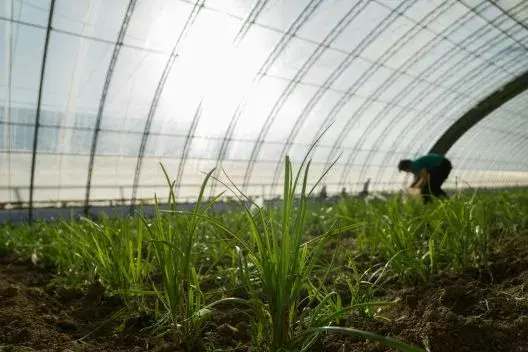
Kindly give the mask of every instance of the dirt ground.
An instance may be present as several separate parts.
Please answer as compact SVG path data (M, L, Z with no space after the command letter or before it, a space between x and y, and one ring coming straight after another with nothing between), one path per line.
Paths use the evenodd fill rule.
M426 285L414 288L397 289L383 299L398 300L394 305L383 308L379 313L386 319L372 319L355 314L342 324L348 326L399 338L409 343L428 347L431 352L498 351L519 352L528 350L528 235L524 235L501 245L492 256L488 272L468 272L456 275L448 274L435 278ZM0 256L0 351L58 351L65 352L98 351L180 351L178 347L162 341L149 339L138 330L150 322L140 318L130 320L122 328L115 321L99 327L122 306L119 300L107 297L101 287L93 286L87 289L68 289L52 283L53 271L49 268L34 265L28 260L21 260L6 254ZM235 351L250 351L250 336L247 316L244 312L232 307L215 316L214 320L207 324L203 337L205 342L213 342L219 348ZM324 337L313 347L312 351L390 351L379 344L360 339L329 335Z

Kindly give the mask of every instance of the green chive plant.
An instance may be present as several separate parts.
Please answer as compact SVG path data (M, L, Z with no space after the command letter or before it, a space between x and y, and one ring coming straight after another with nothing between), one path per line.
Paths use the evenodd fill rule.
M404 351L423 351L398 341L349 328L328 326L337 321L346 311L340 304L337 292L323 292L319 286L309 284L316 273L314 269L319 258L323 252L325 243L335 234L335 225L328 229L322 234L305 241L303 239L307 230L305 226L309 197L319 182L331 168L327 170L311 190L307 189L310 162L307 162L307 154L295 176L289 157L286 156L283 198L280 212L259 207L255 211L245 208L247 220L250 226L248 236L241 236L218 224L223 229L239 242L241 279L245 284L249 297L247 304L252 307L253 316L252 329L255 344L260 350L273 351L307 351L313 344L321 333L334 333L353 334L380 341ZM301 303L305 297L301 294L305 290L312 290L312 297L318 297L317 301L310 300L309 308L301 309ZM226 185L242 202L249 199L231 182L230 186Z
M65 237L69 240L72 254L81 259L88 268L90 276L94 279L99 280L102 285L115 293L122 295L126 303L130 305L132 310L142 310L146 307L143 297L149 286L148 279L152 269L152 257L150 249L145 244L144 231L138 218L133 220L126 218L111 219L103 215L98 222L82 217L80 224L65 224L69 232L69 236ZM74 263L76 258L68 258Z
M206 177L202 184L194 211L190 212L177 211L176 206L176 198L173 190L175 181L171 181L165 168L161 164L169 189L168 210L162 210L155 196L155 215L151 221L142 215L143 223L150 235L155 261L160 271L161 281L159 287L153 287L155 293L164 310L159 314L158 328L170 327L167 331L172 333L174 341L185 346L188 350L193 351L203 348L200 337L204 323L212 313L212 306L223 302L221 300L206 306L204 293L200 290L200 278L197 265L200 249L199 244L200 238L199 233L200 225L221 194L204 203L204 191L214 169Z

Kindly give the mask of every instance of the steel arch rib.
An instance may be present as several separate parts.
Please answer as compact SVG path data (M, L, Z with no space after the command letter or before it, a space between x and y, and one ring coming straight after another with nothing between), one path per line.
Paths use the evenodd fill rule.
M484 16L480 13L475 10L478 6L472 7L474 6L469 5L463 0L459 0L459 3L463 4L467 9L478 16L483 20L492 25L495 29L503 34L518 45L523 46L526 50L528 47L512 35L503 29L491 22ZM527 28L525 25L518 21L510 15L495 3L488 0L489 4L497 9L504 15L508 16L510 20L515 22L526 30Z
M476 124L505 103L509 101L528 89L528 71L525 72L504 86L495 91L480 102L472 109L462 116L444 132L430 150L431 153L446 154L457 140Z
M282 172L282 160L306 121L307 116L311 113L320 100L337 80L348 68L357 56L358 56L380 35L392 24L393 20L399 16L399 11L403 11L414 4L416 1L403 2L395 9L390 12L379 25L366 35L361 41L339 64L333 72L329 75L325 81L308 102L294 124L294 129L290 132L275 168L271 190L278 184L280 175ZM321 124L314 138L314 142L320 134L325 130L331 121L331 119L327 117Z
M523 156L527 155L526 151L528 150L528 143L526 143L528 140L528 136L524 133L518 133L517 136L518 137L515 141L513 145L514 154L511 155L513 156L512 160L516 160L518 156ZM528 124L528 119L518 126L518 130L525 131ZM512 162L516 165L522 165L528 167L528 164L522 163ZM491 165L498 164L496 162Z
M423 75L436 67L438 67L438 63L443 61L447 62L449 57L441 57L436 60L418 75L423 77ZM474 35L476 35L482 30L484 30L488 27L483 27L474 33L469 37L464 40L464 42L472 39ZM348 176L348 172L345 168L345 170L342 177L340 182L343 184ZM427 92L434 88L432 84L428 89L420 94L420 98L421 97L425 96ZM400 113L395 116L392 120L395 121L405 113L403 109ZM455 64L454 66L458 65L460 62L469 60L468 57L464 57ZM452 76L460 70L460 68L454 72L452 71L448 74L448 78ZM351 161L353 156L351 156L347 162L348 165ZM415 78L408 86L413 84L416 80ZM489 45L489 41L483 45L484 46ZM435 101L436 103L440 98L439 96ZM446 93L440 96L443 97ZM428 107L433 105L429 104ZM388 129L391 126L387 126ZM394 144L391 146L394 147ZM386 160L383 161L386 162Z
M517 153L513 154L514 159L519 155L527 155L522 153L524 152L523 146L525 149L527 146L526 142L527 136L522 133L517 134L513 144L509 145ZM482 143L478 143L469 153L466 153L466 156L462 159L461 163L464 164L466 160L471 160L470 156L476 151L475 147L479 147ZM528 121L523 122L518 128L524 131L524 127L528 126ZM498 164L497 160L490 160L492 167ZM484 170L484 177L491 171L495 171L491 169ZM474 136L476 138L480 135L478 134ZM510 133L507 137L511 137ZM517 147L521 147L522 148L517 149ZM478 158L473 160L479 160ZM465 171L464 173L461 175L465 175Z
M515 143L514 147L519 147L513 155L514 159L518 157L519 156L526 156L528 152L528 145L527 140L528 142L528 137L524 136L524 138L520 138L516 144ZM527 122L523 124L524 127L528 125L528 122ZM525 164L521 164L515 163L518 165L528 166Z
M461 164L464 164L466 160L471 161L486 161L481 159L469 158L475 152L475 147L479 147L482 144L477 142L477 144L473 149L468 152L470 153L465 153L465 157L461 159ZM518 136L513 145L515 151L517 146L526 146L526 136ZM483 179L488 175L490 171L497 171L491 169L483 170L483 175L478 179ZM466 174L471 169L464 169L462 174L457 177L463 180ZM496 160L490 160L492 167L498 164ZM519 153L523 151L522 147L518 152L514 154L515 157L519 155ZM460 154L466 151L467 148L463 148L460 152ZM521 127L528 125L528 122L525 122ZM477 133L474 138L479 137Z
M424 130L416 130L413 135L409 142L403 150L408 150L413 141L419 133L420 133ZM438 120L434 119L429 119L423 129L431 129L431 125ZM444 95L442 95L426 106L430 110L431 107L441 99ZM465 80L471 74L467 74L458 81L458 85L462 84ZM398 173L396 167L391 177L392 178ZM475 82L471 88L479 84L479 82ZM458 101L462 99L462 97L458 97L454 102ZM487 73L489 74L483 78L491 77L491 73ZM396 143L392 143L392 147L396 147ZM519 57L524 58L524 55L519 55ZM518 59L518 57L516 57L511 60ZM492 72L495 72L499 69L497 69ZM391 156L387 156L386 159L387 159ZM410 121L407 126L412 122ZM435 132L431 132L431 134ZM474 74L474 72L471 73Z
M268 0L258 0L244 21L233 41L233 47L237 47L246 36L250 29L252 24L255 22L267 4ZM183 176L184 169L190 148L190 144L194 135L195 130L201 116L201 109L204 97L202 99L195 114L186 138L181 160L176 181L178 186ZM215 182L211 182L210 188L211 194L214 194L215 186ZM225 137L221 146L223 147L225 142ZM180 188L178 188L177 197L179 194ZM220 162L217 160L216 165Z
M263 126L254 145L249 162L250 165L244 179L243 188L247 187L253 167L251 166L259 153L263 143L271 127L284 105L310 69L316 64L318 60L342 33L348 26L361 12L369 3L365 1L359 1L344 15L332 29L328 35L319 43L315 49L297 72L292 80L289 80L288 84L277 100L266 118Z
M205 0L198 0L194 5L184 27L179 35L167 61L159 81L150 106L145 125L138 154L133 183L131 205L131 212L133 212L136 200L137 192L144 155L150 132L152 121L158 106L159 100L164 89L167 78L170 73L178 53L181 41L186 37L190 29L193 25L204 4Z
M392 117L390 121L377 139L375 143L376 145L380 141L385 138L390 130L407 111L409 109L404 109ZM448 62L449 56L445 56L439 58L419 73L417 77L422 77L433 71L442 61ZM395 98L395 99L405 95L409 93L412 89L414 83L418 80L415 77ZM394 155L394 153L390 153L383 159L382 165L387 163L388 159ZM427 92L434 87L430 86L427 91L422 91L418 99L426 95ZM365 165L362 169L360 173L360 179L364 177L364 173ZM377 172L374 183L379 182L379 171ZM377 150L373 148L367 157L368 160L372 155L372 153ZM452 66L456 66L462 61L466 60L466 58L458 61ZM345 182L345 181L348 176L349 175L345 174L341 182ZM469 38L466 40L470 40L473 36L478 34L477 31ZM452 30L455 30L465 24L463 23ZM489 41L484 44L489 46ZM438 99L434 100L438 102Z
M511 13L500 6L495 2L497 1L486 0L490 3L502 13L507 16L512 20L518 24L520 26L526 30L528 30L528 26L524 23L523 22L518 20L516 16L517 14L512 15Z
M426 122L426 126L422 129L415 131L410 141L406 146L404 150L408 150L412 142L419 133L426 129L431 129L431 124L438 120L431 118ZM445 93L431 102L423 111L430 111L432 107L434 107L436 103L440 102L445 95ZM395 153L390 153L392 154L387 154L383 160L382 164L385 166ZM458 87L471 75L469 74L462 77L458 82ZM451 106L452 105L464 98L460 96L451 102ZM392 179L398 173L396 167L391 176ZM409 121L403 129L406 130L409 125L416 121ZM380 174L379 170L376 176L375 181L379 180ZM395 148L397 143L393 142L390 149ZM471 88L479 84L477 82L469 88ZM433 116L442 116L444 115L439 113ZM492 76L489 74L482 79L484 79L487 77ZM424 91L423 95L426 95L428 91ZM455 73L459 71L456 69ZM498 70L496 69L494 72ZM474 72L471 73L474 74Z
M397 102L409 92L417 81L422 80L417 77L422 77L422 75L435 65L430 65L421 72L394 97L389 101L381 111L376 114L356 143L351 154L345 164L343 172L340 178L339 184L341 185L348 176L351 161L358 155L358 147L364 143L367 137L382 121L383 117L392 111L397 106ZM406 61L401 65L390 75L388 79L381 84L372 95L375 99L381 95L385 89L394 83L400 73L404 72L410 67L420 60L424 56L435 46L436 46L446 34L437 34L433 39L428 42L414 54L412 60ZM350 119L354 121L354 117L359 118L370 105L367 101L361 105L361 106ZM446 31L459 28L458 24L463 21L460 19L452 24ZM361 170L359 180L363 180L363 173L368 164L364 163ZM374 149L368 151L367 161L372 155ZM381 136L376 139L374 145L378 144L382 138ZM388 124L384 131L388 128Z
M510 58L510 60L505 62L505 65L514 65L518 63L522 64L523 68L525 68L525 55L520 54L517 56ZM492 76L492 73L495 73L500 70L498 68L480 79L480 81L476 81L472 84L468 90L471 90L481 84L481 81L486 79ZM431 128L429 135L424 139L424 143L420 146L419 150L423 150L425 146L425 141L432 139L434 136L434 132ZM470 77L470 79L475 79L483 73L480 71L473 75L468 74L464 77ZM431 120L428 123L427 127L431 126L435 122ZM456 99L455 98L454 102L458 102L461 98L460 97ZM420 131L415 131L415 137L419 132ZM461 83L463 82L458 82Z
M447 92L438 97L426 106L426 107L423 111L428 112L436 103L440 102L447 93ZM462 85L466 81L468 77L474 76L474 72L470 72L465 75L454 85L455 89ZM428 89L421 92L417 99L420 99L429 93L433 88L432 86ZM457 68L456 70L452 70L445 78L449 78L459 72L461 68ZM390 158L395 154L393 153L388 153L385 157L382 164L386 164ZM480 46L483 47L487 46L491 43L498 38L501 39L497 36ZM465 57L454 64L453 67L454 67L469 60ZM395 121L405 113L402 110L394 119ZM408 121L403 129L405 131L410 124L415 121ZM391 150L396 147L396 142L393 142L389 149ZM459 101L464 97L460 96L455 100L455 102ZM420 131L416 130L411 141ZM480 82L475 82L471 87L475 87ZM379 171L377 177L376 175L376 180L379 180ZM492 73L488 73L488 74L485 78L489 77ZM496 68L493 72L494 73L500 69ZM410 144L406 146L406 151ZM490 58L494 60L494 57ZM478 74L481 74L480 70ZM399 134L401 136L403 132ZM512 61L515 59L517 58L513 58ZM394 178L395 173L393 173Z
M353 117L348 120L345 126L340 133L334 143L326 163L328 165L330 164L340 146L346 137L350 132L350 130L357 119L353 118L363 112L365 108L370 103L366 102L362 104L360 109L354 113ZM336 108L339 109L343 106L348 102L348 96L344 94L343 98L344 102L340 105L336 104ZM381 95L383 91L379 86L373 94L374 97ZM367 137L364 132L360 139L360 141L356 142L354 150L357 146ZM383 54L383 57L389 56L383 60L389 59L391 48ZM416 23L412 28L424 27L422 23ZM349 92L350 92L356 88L356 83L350 87ZM395 77L396 73L395 71L390 77ZM459 44L455 44L455 46L460 46ZM363 76L369 76L368 73ZM467 51L464 47L462 50ZM361 81L361 77L360 79L357 81Z
M438 66L441 61L447 62L449 58L444 56L435 60L435 61L425 68L402 89L375 117L373 121L367 128L360 138L358 145L363 143L367 135L371 132L373 128L377 127L382 117L394 109L395 105L395 102L399 100L413 89L414 85L419 79L421 77L425 76L431 71ZM442 34L438 34L415 54L412 60L399 67L397 71L403 71L418 61L427 53L426 51L437 45L439 40L462 27L470 18L468 15L467 18L462 17L451 24ZM374 145L376 145L384 138L386 133L392 126L392 122L395 121L404 114L405 108L392 118L375 142ZM341 176L340 184L343 184L348 177L350 167L348 166L357 155L357 153L351 153ZM365 163L361 168L359 180L363 179L367 164ZM368 161L376 149L370 150L367 159Z
M29 222L32 222L33 218L33 209L34 187L36 163L36 157L38 145L38 136L40 124L40 117L42 97L44 86L45 70L49 45L50 33L51 35L53 17L55 5L55 0L51 0L50 9L48 16L48 21L43 54L41 68L39 89L37 102L35 123L33 143L32 154L31 169L29 197Z
M196 110L190 127L185 140L184 146L178 167L178 170L175 182L175 186L177 189L175 193L176 198L178 199L181 191L181 184L183 176L184 169L186 165L188 153L189 153L192 140L197 126L200 120L201 116L202 109L203 99L201 99Z
M389 77L373 92L369 99L364 101L348 120L344 128L333 146L326 164L328 166L334 157L342 142L348 134L353 125L360 117L383 92L394 83L400 74L402 74L425 54L429 47L436 44L435 41L440 36L437 36L423 47L414 55L412 60L407 61L401 64L397 69L393 70ZM422 21L428 20L426 24L433 21L444 12L448 9L446 5L450 5L447 3L444 4L432 10L424 17L420 23L417 23L412 27L396 42L391 45L381 56L378 63L384 63L391 58L393 54L399 50L422 31L423 25ZM359 152L359 147L365 140L370 131L379 124L384 113L392 110L396 105L394 98L376 115L354 146L342 173L341 179L349 168L349 163ZM379 66L374 67L374 64L367 72L358 79L351 88L355 90L362 86L378 70ZM343 107L346 103L338 107Z
M519 68L523 69L521 70L526 70L527 67L525 57L526 59L526 54L524 53L516 56L512 57L509 61L505 62L505 65L512 65L512 66L520 63L521 64ZM434 131L431 130L427 138L423 140L423 142L421 145L420 150L423 150L427 144L426 141L430 140L435 137L434 135ZM472 86L471 87L472 89L478 86L480 82L474 82ZM510 77L515 77L515 74L510 73L512 72L507 72L507 75L508 73ZM474 79L479 76L481 72L473 76L472 79ZM486 78L490 76L490 74L487 75ZM495 70L494 73L498 71L499 70Z
M123 40L127 30L129 22L135 8L137 0L130 0L115 44L111 60L107 72L100 100L91 147L88 169L87 181L85 194L84 211L87 214L89 210L89 206L91 186L91 182L93 173L93 169L98 140L106 98L110 85L117 60L122 46Z
M311 0L297 17L284 34L268 56L253 79L250 87L248 91L239 103L233 115L221 145L217 158L217 166L219 170L226 154L234 132L237 123L247 103L247 101L253 90L277 59L298 31L310 17L310 16L322 2L322 0ZM214 193L214 182L212 185L211 192Z

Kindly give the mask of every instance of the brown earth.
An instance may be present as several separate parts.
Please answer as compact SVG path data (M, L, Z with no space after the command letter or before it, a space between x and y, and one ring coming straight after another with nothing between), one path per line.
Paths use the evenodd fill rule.
M358 313L349 317L342 325L398 338L415 345L428 347L431 352L497 351L520 352L528 351L528 235L522 235L498 246L492 255L489 270L483 272L471 271L460 274L447 274L434 278L426 285L395 290L380 299L396 300L395 304L380 309L377 319L364 317ZM151 323L148 319L139 317L120 325L117 321L102 324L122 307L121 300L106 296L103 287L93 286L83 289L69 289L52 282L53 270L42 265L35 266L31 261L18 259L12 255L0 254L0 351L52 351L73 352L96 351L180 351L177 346L150 338L139 330ZM250 351L251 336L247 313L235 307L225 307L206 325L203 340L220 348L235 351ZM356 338L329 335L321 338L311 351L348 351L369 352L390 350L376 343Z
M382 298L398 301L394 305L380 309L379 315L388 319L366 319L358 314L349 318L344 325L400 339L408 343L427 348L432 352L492 352L528 352L528 234L522 236L518 236L498 246L491 256L489 270L482 272L470 271L460 274L446 274L433 278L428 284L417 287L400 289ZM354 338L345 338L335 335L328 335L312 350L317 351L357 351L364 352L393 351L376 343Z

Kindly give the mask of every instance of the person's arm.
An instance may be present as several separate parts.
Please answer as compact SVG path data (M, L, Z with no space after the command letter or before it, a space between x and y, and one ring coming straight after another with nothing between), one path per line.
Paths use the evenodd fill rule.
M411 184L410 188L415 188L417 189L422 188L423 184L424 184L428 177L428 173L426 169L422 169L417 177L415 177L415 179L413 183Z

